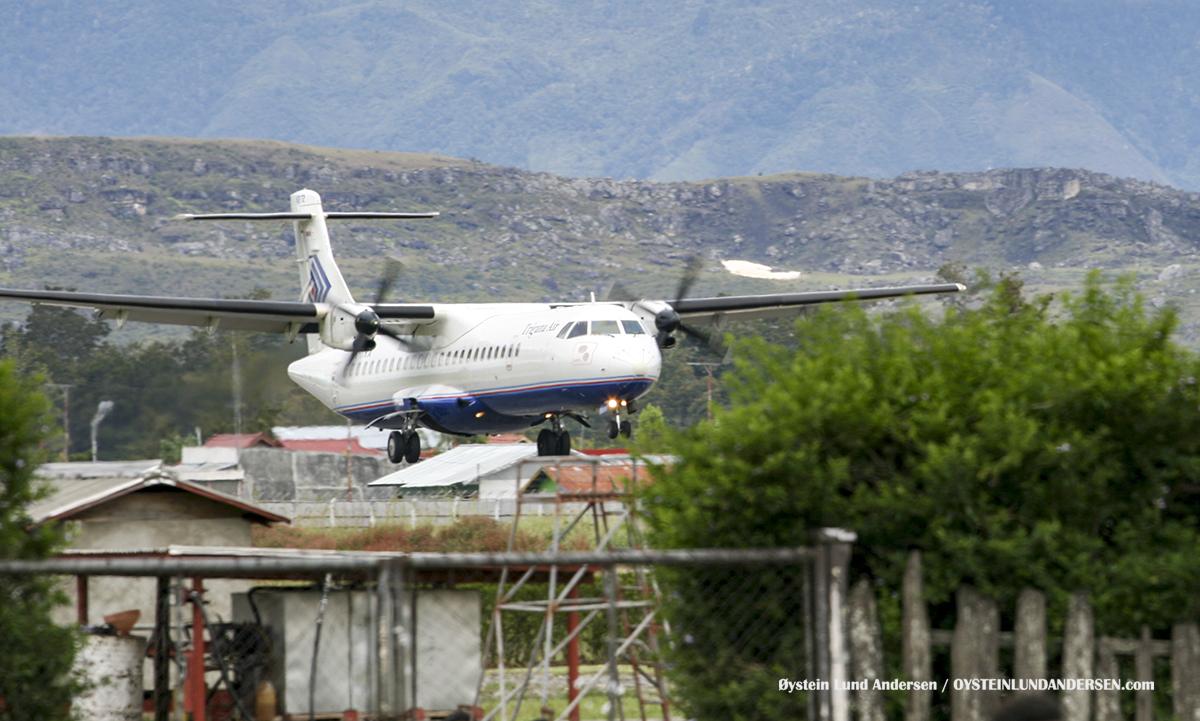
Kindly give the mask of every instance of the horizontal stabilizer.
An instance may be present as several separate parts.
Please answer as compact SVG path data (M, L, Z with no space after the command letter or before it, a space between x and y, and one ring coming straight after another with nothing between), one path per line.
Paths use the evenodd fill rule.
M277 213L229 213L207 214L180 214L173 217L172 221L184 221L205 220L220 221L231 220L254 221L303 221L312 219L312 213L279 212ZM411 213L389 212L328 212L322 214L324 218L332 220L375 219L391 219L395 220L428 219L438 217L439 212Z

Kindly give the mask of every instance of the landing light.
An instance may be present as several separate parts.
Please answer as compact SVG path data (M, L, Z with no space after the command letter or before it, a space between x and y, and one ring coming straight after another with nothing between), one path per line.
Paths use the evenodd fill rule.
M480 418L484 416L486 412L480 411L475 414L475 418Z
M618 401L615 399L609 399L611 400L607 401L607 405L610 409L614 409L618 406Z

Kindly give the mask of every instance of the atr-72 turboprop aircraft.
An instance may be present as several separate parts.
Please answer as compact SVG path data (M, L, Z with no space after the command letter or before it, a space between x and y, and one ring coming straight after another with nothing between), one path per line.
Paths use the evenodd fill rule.
M291 195L291 212L182 215L175 220L291 221L294 228L302 294L301 301L202 299L0 289L0 298L91 309L122 326L127 320L280 333L306 336L310 354L288 366L289 377L337 413L376 428L391 429L387 450L391 462L416 462L420 453L418 426L456 435L509 433L547 423L538 436L538 455L566 455L572 446L564 417L587 424L587 412L608 415L608 435L630 435L629 415L660 376L662 349L674 347L676 331L707 338L695 325L708 323L722 329L725 320L794 315L801 307L853 298L862 300L962 291L958 284L713 298L684 298L699 267L690 265L674 301L634 299L584 303L493 303L419 304L382 302L399 264L385 273L374 304L355 302L334 260L325 220L434 218L438 213L324 212L318 193L305 189Z

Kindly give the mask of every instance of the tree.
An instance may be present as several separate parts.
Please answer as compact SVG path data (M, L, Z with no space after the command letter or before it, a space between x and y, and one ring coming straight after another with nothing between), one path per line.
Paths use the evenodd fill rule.
M0 675L0 720L69 719L68 701L77 687L69 673L77 641L74 631L54 625L50 618L51 607L62 600L47 578L0 576ZM48 422L48 402L36 389L36 380L18 376L11 361L0 362L0 559L38 559L50 555L63 541L60 532L50 524L32 529L25 508L45 494L35 482L34 471L41 459L38 448Z
M1200 497L1200 368L1196 356L1169 341L1176 315L1168 308L1148 315L1128 282L1107 293L1094 275L1079 297L1024 299L1017 279L1001 278L976 310L952 305L940 322L915 307L874 315L857 305L828 309L798 323L799 348L791 351L753 340L742 344L736 372L726 379L733 405L715 418L674 437L674 451L682 460L668 471L661 470L646 499L654 540L662 546L806 546L811 528L840 525L858 532L854 572L898 590L906 552L915 546L926 553L927 596L946 611L955 588L966 582L1001 600L1011 600L1022 587L1041 588L1060 612L1074 589L1092 589L1100 633L1130 633L1143 622L1161 625L1200 614L1200 543L1194 502ZM696 716L746 716L728 707L703 669L688 661L685 648L681 686L697 692ZM795 670L756 667L746 658L746 686ZM700 594L686 602L713 610L722 599Z

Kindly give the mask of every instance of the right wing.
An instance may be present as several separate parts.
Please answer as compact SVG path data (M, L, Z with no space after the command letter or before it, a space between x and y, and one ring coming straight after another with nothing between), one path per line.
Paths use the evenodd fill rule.
M701 323L711 322L719 317L727 317L731 320L747 320L797 315L804 307L850 300L864 301L906 297L916 295L951 293L966 291L965 285L955 283L941 284L847 290L701 298L687 298L667 302L683 320Z

